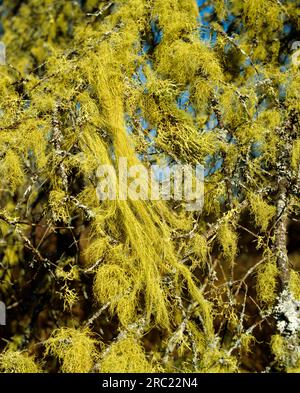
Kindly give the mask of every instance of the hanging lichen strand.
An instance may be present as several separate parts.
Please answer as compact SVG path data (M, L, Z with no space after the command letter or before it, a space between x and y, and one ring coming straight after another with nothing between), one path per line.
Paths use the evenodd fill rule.
M7 325L0 327L0 372L191 372L300 371L299 254L292 231L299 231L300 95L299 64L292 61L291 43L299 32L299 9L294 1L209 1L177 0L60 1L36 0L9 2L4 0L3 41L6 45L7 65L1 65L0 93L0 299L7 308ZM118 190L113 200L98 200L98 168L105 164L114 168L118 185L122 181L125 161L129 166L143 164L146 171L154 164L203 164L205 171L205 197L203 211L188 211L184 202L125 198Z

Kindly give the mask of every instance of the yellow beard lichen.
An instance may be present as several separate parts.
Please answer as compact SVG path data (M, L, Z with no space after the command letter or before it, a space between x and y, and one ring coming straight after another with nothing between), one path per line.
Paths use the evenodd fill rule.
M225 351L217 349L212 348L205 351L201 360L200 366L202 372L213 373L230 373L238 371L236 359L232 356L229 356Z
M255 220L256 225L260 227L263 232L267 229L269 224L275 215L276 213L276 208L275 206L271 206L265 202L261 196L253 193L249 194L249 200L251 208L252 213L254 214Z
M290 281L289 286L290 284L290 289L295 299L300 300L300 273L295 271L296 270L291 270L290 273Z
M271 336L271 340L270 344L271 350L274 355L277 362L280 363L284 360L285 352L286 354L285 342L284 338L280 335L278 334Z
M191 241L192 243L192 249L195 255L196 259L194 260L192 268L196 268L194 267L199 266L202 268L206 266L207 260L209 250L206 239L202 235L198 234L196 234Z
M54 331L49 339L45 343L45 349L46 347L45 355L52 355L60 360L61 364L61 371L64 373L87 373L92 371L94 365L98 355L95 347L96 341L90 337L90 331L87 329L78 330L70 328L62 328Z
M275 260L269 260L258 267L257 276L256 287L257 295L259 299L263 304L267 306L271 306L274 302L276 298L276 288L278 273L278 271Z
M9 322L7 338L23 349L25 345L40 359L45 344L48 368L65 372L92 372L99 368L102 372L179 371L230 372L244 369L244 357L252 348L257 329L248 334L254 306L259 311L259 302L270 311L278 294L276 256L286 252L278 237L280 220L274 219L278 202L278 177L287 176L286 211L289 220L297 219L298 197L295 192L300 159L300 145L296 130L299 125L300 102L298 69L279 57L281 49L289 58L289 43L299 24L296 17L298 11L296 1L251 0L213 1L212 12L194 0L165 0L65 1L39 0L13 1L3 0L3 41L7 49L7 65L1 65L0 92L0 202L1 296L15 322L21 316L20 324ZM131 200L116 190L114 200L99 200L100 166L105 164L116 171L109 181L120 183L123 167L118 165L125 158L129 166L140 165L148 172L154 164L205 164L205 204L202 212L186 212L183 201ZM33 371L39 367L26 353L3 350L0 370ZM263 253L271 249L274 256L254 266L252 234ZM299 275L291 270L290 291L299 300ZM253 216L255 227L239 209L243 204ZM251 290L252 274L257 269L257 295ZM228 15L233 16L229 34L222 22ZM297 362L287 363L283 366L288 370L297 369ZM262 331L271 336L267 324L261 323ZM279 345L273 339L274 352L279 353ZM262 369L259 358L252 368ZM240 255L246 263L234 264ZM90 326L93 331L70 326ZM95 335L102 331L104 344ZM53 326L68 326L52 332ZM145 323L139 328L137 323L142 317ZM27 296L32 289L37 296Z
M19 186L23 183L25 174L23 169L21 161L17 153L14 150L10 149L6 151L5 156L0 162L0 174L2 181L6 182L8 187L14 192L16 191Z
M233 262L237 253L237 236L232 227L228 222L224 222L220 227L218 233L218 237L219 243L222 248L224 257L230 261Z
M298 171L299 170L300 156L300 139L297 139L294 143L293 145L292 152L291 162L292 166L293 169Z
M131 337L126 337L111 345L108 352L100 362L100 373L145 373L154 372L153 368L146 358L145 353L141 346L135 338Z
M125 324L127 322L132 320L135 313L136 304L133 281L132 277L120 266L113 264L108 264L100 267L96 274L94 289L95 294L100 303L105 304L109 302L111 313L113 313L117 307L117 312L121 321Z
M54 190L50 192L49 197L49 204L51 208L54 221L62 221L66 223L70 222L69 221L69 214L66 206L66 202L65 199L66 195L64 191L62 190Z
M15 351L8 349L1 354L0 355L0 372L9 373L37 373L41 371L38 365L35 363L33 357L28 356L27 352Z
M241 342L241 347L245 354L247 354L251 352L251 345L255 343L256 340L254 336L250 334L245 333L243 334L242 334L240 338Z

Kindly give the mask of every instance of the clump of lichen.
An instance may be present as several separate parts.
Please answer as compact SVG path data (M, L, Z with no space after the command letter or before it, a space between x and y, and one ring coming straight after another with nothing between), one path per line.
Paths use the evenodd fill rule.
M84 329L78 330L70 328L62 328L54 331L49 339L45 343L45 349L46 347L45 355L52 355L60 360L61 365L60 370L64 373L86 373L91 372L98 356L96 348L96 340L92 338L88 329Z
M49 204L52 211L54 221L62 221L68 223L69 219L69 215L67 209L65 200L66 196L65 192L62 190L52 190L49 195Z
M275 215L276 211L276 207L270 205L266 202L265 202L261 196L253 193L252 192L249 196L249 200L252 213L254 214L255 222L258 227L260 227L263 232L268 228L269 224Z
M272 352L274 356L276 364L276 368L281 371L285 371L289 373L298 373L300 369L300 350L299 341L296 336L287 336L283 337L281 334L276 334L271 337L270 346Z
M208 349L204 354L201 360L201 368L204 372L215 373L230 373L238 371L237 361L235 357L228 355L227 351L216 349Z
M274 302L277 296L276 292L276 288L278 275L278 270L276 265L276 261L274 259L270 259L264 263L259 266L257 271L256 286L257 295L260 302L266 306L271 306Z
M133 337L128 336L111 345L103 357L100 363L100 372L105 373L113 372L116 373L141 373L154 372L153 368L149 362L146 357L145 352L138 341Z
M45 367L58 372L148 372L155 371L243 372L245 357L255 357L255 361L247 362L256 371L262 368L261 348L273 333L271 348L279 368L290 371L299 369L299 275L286 262L290 228L284 222L297 225L299 205L299 183L300 143L297 134L300 122L300 84L299 67L293 63L290 44L300 27L296 1L250 0L212 1L213 7L191 0L88 0L84 1L42 0L11 1L2 0L4 39L7 50L7 64L1 65L0 92L0 260L1 299L9 310L6 338L10 345L0 354L1 372L39 372L45 347ZM204 165L205 190L203 211L193 211L185 199L179 200L175 185L163 179L166 170L182 164ZM153 185L135 178L125 192L118 187L137 164L148 175L153 168L160 180ZM173 198L147 199L157 185L172 190ZM106 201L102 197L109 186L117 186ZM136 190L144 191L141 200L130 197ZM223 22L229 14L233 18L228 31ZM274 330L264 319L275 317ZM109 177L104 179L102 168L109 169ZM282 281L289 289L281 292Z
M300 161L300 139L298 139L294 142L292 150L292 154L291 161L292 167L294 170L298 170L299 165Z
M207 262L207 260L209 249L206 239L202 235L198 234L196 234L192 240L192 249L194 253L196 258L194 262L193 267L199 266L203 268Z
M223 254L226 259L232 262L233 262L237 253L237 235L232 226L228 221L224 221L226 222L222 223L219 229L218 234L218 239L223 251Z
M285 356L286 350L284 337L278 334L276 334L271 337L270 347L271 345L271 350L274 355L275 359L279 365L283 363Z
M132 284L132 280L129 274L121 267L117 265L113 264L107 264L109 265L104 265L99 268L96 274L95 282L94 286L94 290L97 297L101 303L106 303L114 299L122 297L130 288Z
M245 354L249 354L251 351L251 347L255 344L256 340L254 335L252 334L247 333L243 333L240 338L241 342L241 347Z
M295 298L296 299L300 301L300 273L295 271L296 270L291 270L290 273L290 289L292 293Z
M9 373L36 373L41 372L40 367L35 363L34 358L29 356L26 352L16 351L10 349L6 349L0 356L0 372Z

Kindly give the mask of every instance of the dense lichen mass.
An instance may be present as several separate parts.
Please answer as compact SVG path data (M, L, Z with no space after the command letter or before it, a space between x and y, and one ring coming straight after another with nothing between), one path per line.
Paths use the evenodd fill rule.
M114 0L57 1L51 0L4 0L1 9L5 56L0 67L0 299L6 307L6 326L0 326L0 372L101 372L219 372L272 371L297 372L300 368L300 259L299 255L300 203L300 65L294 55L300 35L300 14L298 1L246 0ZM129 166L142 165L145 171L156 165L168 170L178 164L204 167L204 203L202 211L188 210L184 201L164 198L124 198L120 191L107 201L99 198L99 166L112 167L115 184L122 181L124 158Z

